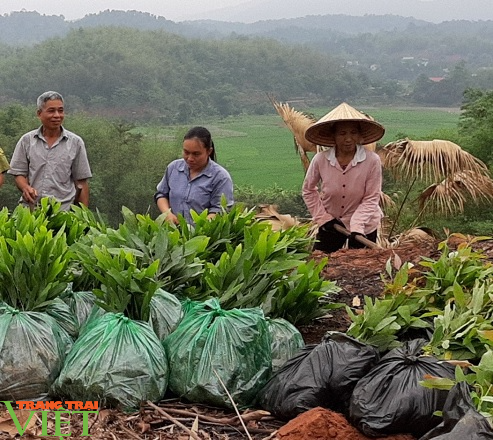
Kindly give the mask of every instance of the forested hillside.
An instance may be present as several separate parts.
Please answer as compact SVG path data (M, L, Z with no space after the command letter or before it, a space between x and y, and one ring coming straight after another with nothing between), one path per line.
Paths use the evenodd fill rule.
M367 15L363 16L329 15L307 16L298 18L260 21L253 23L227 22L204 20L176 22L144 12L108 10L97 14L90 14L79 20L68 21L62 16L46 16L33 12L17 12L0 16L0 42L14 46L32 44L57 36L67 35L70 30L92 27L122 26L142 30L164 30L178 35L203 39L216 39L243 36L262 37L297 45L302 44L328 54L344 56L353 66L357 63L363 66L378 65L385 67L391 63L401 64L402 57L420 59L424 73L442 74L444 68L448 68L459 60L465 61L472 70L493 66L493 21L472 21L462 20L446 21L437 24L411 18L393 15ZM395 68L385 72L388 78L401 79L402 72ZM407 70L412 71L412 62Z
M138 120L146 118L165 123L185 122L198 116L225 116L243 113L264 113L272 110L265 93L272 93L279 100L302 100L310 106L330 105L342 100L376 104L447 106L459 106L467 88L493 89L493 22L456 21L437 24L396 16L310 16L296 19L263 21L251 24L201 21L175 23L162 17L134 11L106 11L72 22L67 21L61 16L43 16L34 12L20 12L0 16L0 105L12 102L31 103L41 90L57 89L69 97L72 108Z
M198 116L215 115L227 116L242 113L260 113L273 109L265 93L273 93L280 99L296 96L326 103L349 99L364 91L366 83L342 67L334 58L307 49L286 45L273 41L241 38L218 41L208 40L192 40L162 31L142 31L126 28L91 28L73 31L65 37L48 40L36 46L6 50L0 62L0 104L16 100L25 103L32 103L40 91L55 89L66 95L72 109L100 111L117 116L146 117L166 123L185 122Z

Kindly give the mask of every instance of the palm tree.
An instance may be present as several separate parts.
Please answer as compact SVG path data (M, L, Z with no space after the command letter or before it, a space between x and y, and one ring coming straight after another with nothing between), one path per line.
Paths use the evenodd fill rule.
M476 203L486 200L493 200L493 182L490 177L487 166L480 160L462 149L459 145L447 140L414 141L407 138L385 145L380 152L384 169L388 170L394 177L408 184L408 188L389 233L390 238L401 212L414 184L419 181L431 184L418 196L419 210L415 224L421 216L427 210L447 215L464 211L464 204L468 199Z

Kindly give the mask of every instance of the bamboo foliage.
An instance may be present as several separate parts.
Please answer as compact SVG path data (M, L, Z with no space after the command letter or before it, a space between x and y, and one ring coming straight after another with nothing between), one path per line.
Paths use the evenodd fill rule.
M452 142L444 140L420 141L414 141L407 139L389 143L383 147L381 154L384 168L388 169L395 177L411 182L417 180L432 183L446 179L466 170L480 176L488 176L488 168L484 163Z

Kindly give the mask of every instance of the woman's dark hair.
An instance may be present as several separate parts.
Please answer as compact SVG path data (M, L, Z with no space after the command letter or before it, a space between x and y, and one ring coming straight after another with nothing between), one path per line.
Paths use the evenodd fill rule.
M207 150L211 150L210 158L216 162L216 153L214 143L212 139L211 134L207 128L199 126L197 126L188 130L184 137L184 140L194 139L198 139L204 146Z

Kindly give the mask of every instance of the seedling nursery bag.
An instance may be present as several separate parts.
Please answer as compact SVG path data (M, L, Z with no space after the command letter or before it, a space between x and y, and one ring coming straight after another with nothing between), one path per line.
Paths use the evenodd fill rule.
M266 319L271 336L272 366L273 367L272 372L275 373L290 359L296 355L305 345L302 335L295 326L285 319L281 318L277 318L273 319Z
M59 325L75 340L77 338L79 331L79 323L75 314L71 310L69 305L59 298L54 298L56 299L51 300L44 310L48 315L52 316Z
M258 392L267 381L271 373L272 363L270 334L262 311L258 308L222 310L217 299L211 299L203 303L196 304L188 311L176 330L165 339L164 344L170 365L169 388L175 394L192 402L232 408L228 392L237 406L242 407L250 406Z
M426 375L454 379L455 375L455 369L450 363L438 361L435 357L422 355L422 347L427 341L423 339L417 339L405 343L402 347L396 348L387 353L371 371L359 381L354 390L350 400L350 421L364 434L371 437L378 437L401 433L409 433L419 437L440 423L440 418L433 413L443 409L448 392L446 390L426 388L419 383Z
M80 328L82 327L91 314L94 307L99 308L99 306L95 305L96 300L96 296L90 291L72 291L71 289L67 289L61 296L61 298L69 307L71 311L75 316L77 320Z
M34 401L47 398L51 385L60 372L66 355L72 344L72 339L53 318L44 312L20 311L2 303L0 309L0 401L6 401L27 400Z
M449 392L443 410L443 421L437 426L423 436L418 440L456 440L460 439L475 440L493 440L493 429L487 418L478 412L475 407L471 398L471 389L467 382L462 381L456 384Z
M100 401L103 406L116 407L125 411L137 409L142 401L158 401L164 396L168 381L168 365L164 348L151 327L145 322L132 320L120 313L105 313L104 315L89 320L68 355L60 375L53 386L53 395L67 400Z
M176 296L160 288L158 288L152 297L150 303L150 312L149 323L152 327L160 340L162 341L176 329L183 316L183 311L181 303Z

